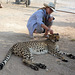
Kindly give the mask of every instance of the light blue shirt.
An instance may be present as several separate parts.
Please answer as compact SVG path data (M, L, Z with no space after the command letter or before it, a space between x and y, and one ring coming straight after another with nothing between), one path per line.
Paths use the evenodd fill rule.
M45 9L42 9L38 10L34 13L32 15L29 19L27 25L27 27L29 31L30 36L33 36L33 33L37 26L40 25L41 27L41 24L45 24L41 21L43 21L43 16L44 18L47 14L46 15L46 10Z

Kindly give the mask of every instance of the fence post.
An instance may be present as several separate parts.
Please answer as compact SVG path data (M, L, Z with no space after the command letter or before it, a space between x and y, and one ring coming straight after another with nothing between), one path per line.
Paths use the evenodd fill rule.
M6 3L8 4L8 0L7 1Z
M54 4L56 5L56 0L54 0Z

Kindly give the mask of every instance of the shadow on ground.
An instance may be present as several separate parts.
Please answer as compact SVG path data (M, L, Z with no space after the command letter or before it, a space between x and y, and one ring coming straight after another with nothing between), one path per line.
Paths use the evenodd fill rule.
M55 57L47 54L46 55L38 55L38 56L36 55L36 56L34 56L35 61L37 61L37 62L42 62L43 63L44 62L47 66L49 68L49 71L47 72L45 70L42 70L41 69L38 72L36 72L28 67L27 67L25 65L23 65L23 63L22 63L22 59L20 59L18 57L12 56L9 62L7 63L7 65L6 64L2 71L0 72L2 75L7 74L7 75L13 75L14 74L14 75L17 74L17 75L21 75L23 73L23 75L28 74L28 75L50 75L51 74L51 75L74 75L75 73L74 70L75 70L75 67L74 67L75 65L71 65L74 64L75 62L72 60L71 59L68 59L69 61L68 63L65 63L61 61L59 62L57 58L54 57ZM11 32L10 30L9 32L0 32L0 63L4 59L5 56L8 51L14 43L17 43L17 42L24 42L25 41L33 40L29 38L29 35L24 33L15 33L15 32ZM60 48L60 50L63 50L69 52L69 51L73 53L74 51L73 49L75 49L75 47L74 47L74 42L68 42L68 40L66 38L61 37L60 42L57 43L60 45L61 48ZM36 36L37 37L36 39L39 40L39 38L42 39L42 38L40 38L41 36L39 35L39 37L38 36ZM67 45L65 45L66 43ZM70 51L70 49L72 50ZM68 45L67 42L68 42ZM70 74L69 74L70 71ZM16 65L18 65L16 66ZM65 71L65 70L67 70ZM18 71L16 72L16 71ZM66 71L68 71L66 72ZM38 35L38 34L37 34ZM66 40L66 41L65 41ZM71 48L72 48L72 49ZM67 50L66 50L67 49ZM72 73L72 74L71 74Z

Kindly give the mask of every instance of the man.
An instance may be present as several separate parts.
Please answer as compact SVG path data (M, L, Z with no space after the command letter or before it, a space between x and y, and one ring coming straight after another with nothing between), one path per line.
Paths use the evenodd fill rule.
M48 4L44 4L45 7L41 8L34 13L32 15L29 19L27 25L27 29L28 27L29 33L31 38L35 38L33 37L33 33L45 33L44 36L47 37L48 37L48 32L51 34L53 34L53 30L51 28L54 17L50 14L55 11L55 5L51 2Z

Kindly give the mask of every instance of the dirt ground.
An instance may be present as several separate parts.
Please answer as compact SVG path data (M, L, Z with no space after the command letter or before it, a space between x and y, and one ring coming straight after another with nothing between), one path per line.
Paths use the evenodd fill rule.
M12 4L8 3L10 4L2 4L2 7L4 8L0 8L0 63L3 60L6 54L12 45L18 42L22 42L32 40L42 40L42 38L43 34L34 34L35 38L34 39L30 39L26 25L29 17L31 16L33 12L35 12L38 8L42 6L43 5L37 5L36 8L34 4L32 4L28 7L27 8L23 5L22 4L20 5ZM67 63L63 62L52 56L47 54L43 55L38 55L40 56L36 55L34 57L35 61L45 63L47 66L49 70L50 71L46 71L41 69L38 71L37 72L24 65L22 62L22 59L13 55L12 56L8 63L7 63L3 69L3 70L0 71L0 75L75 75L75 60L70 59L66 57L64 58L68 59L69 62ZM75 54L75 14L71 14L67 13L57 12L58 13L53 13L53 15L55 18L55 20L53 24L52 29L53 29L55 33L59 33L60 35L60 40L57 44L59 45L60 49L60 50L72 53L74 56Z

